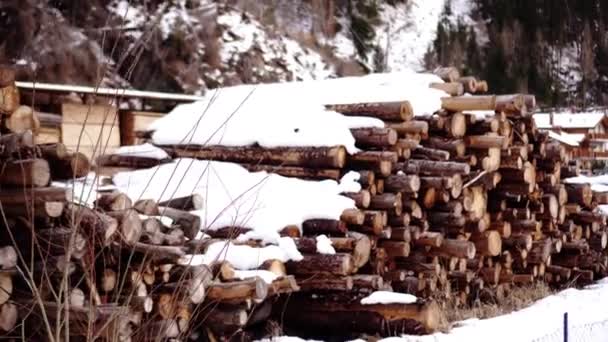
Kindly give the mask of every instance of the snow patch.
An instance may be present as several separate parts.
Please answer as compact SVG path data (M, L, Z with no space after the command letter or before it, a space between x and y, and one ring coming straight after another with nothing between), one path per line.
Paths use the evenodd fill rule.
M113 178L113 182L119 190L125 193L132 199L151 199L157 201L165 201L172 198L188 196L194 193L209 199L203 209L191 212L201 217L203 230L214 230L226 227L238 227L251 228L260 236L268 237L269 240L276 239L280 230L290 225L299 225L307 219L338 219L344 210L355 208L354 200L340 195L346 189L354 189L357 185L343 183L355 180L343 180L342 184L332 180L312 181L290 178L264 172L250 172L238 164L188 159L177 159L172 162L147 169L117 173Z
M231 264L236 270L254 270L261 266L265 261L274 259L286 262L291 260L298 261L304 258L297 249L292 239L287 237L282 238L283 243L279 246L272 245L259 248L253 247L246 245L236 245L230 242L217 242L210 245L204 254L186 255L178 260L178 264L195 266L202 265L210 265L216 262L220 262L225 261Z
M316 248L318 253L323 254L335 254L336 252L332 245L332 241L325 235L320 235L316 237Z
M135 145L121 146L116 150L111 153L114 155L119 155L135 157L148 158L160 160L168 159L171 157L164 150L157 147L149 143L145 143L140 145Z
M245 279L258 277L262 279L265 283L270 284L279 277L275 273L265 270L235 270L234 276L238 279L244 280Z
M409 304L416 303L417 297L413 295L409 294L392 292L388 291L377 291L364 298L360 301L363 305L386 304Z

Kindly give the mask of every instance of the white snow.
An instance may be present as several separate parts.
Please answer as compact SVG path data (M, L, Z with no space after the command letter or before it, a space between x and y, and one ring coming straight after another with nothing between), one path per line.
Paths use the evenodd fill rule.
M398 4L394 7L384 2L381 6L380 16L382 23L376 30L376 41L379 47L387 52L387 64L388 70L397 71L408 69L419 71L424 70L424 57L436 36L438 22L444 6L444 0L411 0L404 4Z
M51 186L72 189L72 193L70 197L70 201L76 204L93 208L94 206L94 202L102 192L108 192L116 190L115 185L108 185L107 182L108 177L100 176L92 172L90 172L87 176L79 179L60 181L55 181L51 182Z
M236 245L228 241L212 243L207 249L204 254L188 255L181 258L177 263L185 265L210 265L216 262L227 261L236 269L241 270L254 270L261 266L265 261L275 259L284 262L291 260L297 261L302 260L303 257L296 247L293 239L286 237L281 237L278 246L272 245L259 248L253 247L246 245Z
M332 241L325 235L320 235L316 237L316 248L318 253L323 254L335 254L336 252L332 245Z
M265 270L235 270L234 276L238 279L244 280L245 279L257 277L261 278L265 283L270 284L279 277L275 273Z
M142 220L145 220L150 218L154 218L160 221L163 225L167 227L171 227L173 225L174 221L172 218L165 216L152 216L141 214L139 214L139 218Z
M560 132L548 131L548 133L549 137L561 143L574 147L578 147L582 141L586 138L586 134L573 134L564 132Z
M377 291L360 300L361 304L365 305L384 304L409 304L416 303L417 297L413 295L409 294L401 293L386 291Z
M538 113L533 116L536 126L540 129L548 129L561 127L562 128L592 128L598 125L605 116L605 112L601 110L594 110L596 111L582 112L576 112L568 111L553 113Z
M473 319L460 322L448 333L437 333L425 336L405 336L380 340L384 342L449 342L454 341L483 342L487 341L500 342L530 342L534 341L559 342L564 341L563 330L563 313L568 312L568 325L569 335L572 341L599 342L607 341L608 331L608 280L604 279L596 284L581 290L571 288L554 295L547 297L524 309L505 315L483 320Z
M404 71L399 73L375 74L359 77L348 77L330 80L257 85L246 85L219 89L209 93L202 101L178 106L170 113L152 123L147 129L155 131L152 137L154 143L158 145L192 144L201 145L245 146L256 144L265 147L300 146L327 146L344 145L350 153L357 152L349 128L360 127L383 127L382 121L367 117L349 117L324 109L324 104L340 104L362 102L409 101L417 115L434 113L441 108L441 97L447 96L444 92L428 87L431 82L442 82L437 76Z
M132 200L149 199L163 201L176 197L182 197L196 193L207 199L204 209L191 212L202 217L202 229L214 230L219 228L237 226L253 229L259 236L266 236L268 240L276 239L280 230L290 225L299 225L307 219L338 219L344 210L355 207L353 200L339 194L361 188L352 178L344 179L341 184L333 180L311 181L290 178L264 172L250 172L241 166L234 163L216 162L188 159L177 159L172 162L148 169L117 173L113 178L113 182L119 190L127 194Z
M114 155L120 155L136 157L148 158L160 160L171 158L164 150L157 147L149 143L145 143L140 145L132 145L122 146L111 153Z

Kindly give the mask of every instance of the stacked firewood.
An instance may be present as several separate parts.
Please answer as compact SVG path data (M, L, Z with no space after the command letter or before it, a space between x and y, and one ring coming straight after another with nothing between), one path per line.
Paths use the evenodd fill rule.
M358 209L345 212L340 220L311 220L304 222L302 230L284 230L284 234L298 238L298 246L305 255L304 261L288 264L288 271L296 275L302 291L290 298L282 312L286 325L306 329L316 326L322 331L379 332L406 330L411 332L428 330L435 323L428 305L396 309L388 305L361 305L360 299L374 290L389 289L425 297L442 298L464 305L479 301L499 301L507 295L511 287L541 281L556 285L587 282L605 275L607 263L605 217L594 211L589 185L563 185L560 179L575 175L580 166L571 160L562 147L537 130L531 117L536 105L533 95L480 95L488 90L487 83L471 77L461 77L455 68L443 68L435 71L446 82L429 85L453 95L442 98L442 109L430 115L414 116L409 102L339 104L326 106L345 115L370 116L383 120L386 128L360 128L351 130L361 152L349 156L343 147L281 148L206 146L176 146L166 148L173 156L237 162L253 171L263 170L291 177L338 180L349 171L359 171L362 192L343 194L355 200ZM315 253L314 242L321 235L329 236L337 251L333 256ZM477 94L463 96L464 92Z
M99 192L92 207L74 203L72 189L49 185L51 180L60 181L83 176L73 164L69 173L45 153L66 149L63 145L27 145L20 142L18 152L1 161L4 167L0 177L0 200L5 218L0 235L3 241L11 241L11 246L0 248L0 330L10 335L19 318L28 327L45 327L40 330L33 330L31 338L44 338L48 333L80 337L146 341L159 336L166 338L181 338L202 332L210 336L223 336L267 320L275 296L299 290L295 279L286 273L284 263L271 259L258 268L272 274L272 281L266 282L254 273L240 275L226 262L214 260L205 265L193 264L186 256L204 253L211 244L227 245L228 240L212 239L195 239L200 229L200 218L187 212L200 207L202 201L194 196L179 198L163 203L144 200L133 202L124 194L117 192ZM5 141L16 141L17 133L9 133L1 137ZM19 272L15 271L17 260L15 250L20 252ZM70 326L67 333L57 329L66 324ZM21 155L32 156L32 159L20 159ZM12 171L11 164L22 165ZM2 149L12 145L1 144Z

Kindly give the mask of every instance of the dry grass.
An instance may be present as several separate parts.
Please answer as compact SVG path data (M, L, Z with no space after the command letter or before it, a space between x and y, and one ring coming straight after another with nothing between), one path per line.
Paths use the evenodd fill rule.
M441 323L440 330L445 331L449 330L456 322L472 318L484 319L498 316L510 313L527 307L536 301L551 295L554 291L544 282L537 283L519 287L512 287L501 301L489 302L484 302L476 301L470 305L457 305L452 301L442 303L443 315Z

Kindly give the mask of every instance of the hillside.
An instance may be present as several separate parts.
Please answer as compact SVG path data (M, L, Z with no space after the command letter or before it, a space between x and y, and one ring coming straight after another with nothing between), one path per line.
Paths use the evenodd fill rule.
M502 86L497 92L533 91L544 105L589 105L603 103L608 71L605 66L608 53L608 43L602 38L608 9L599 0L587 1L562 0L549 2L509 2L490 0L370 0L360 1L338 0L277 0L249 1L241 0L157 1L95 0L91 1L57 0L42 2L31 0L9 0L0 4L0 63L24 65L22 79L86 84L120 85L152 90L193 93L204 93L206 89L233 84L315 79L362 74L375 71L425 70L441 65L454 65Z

